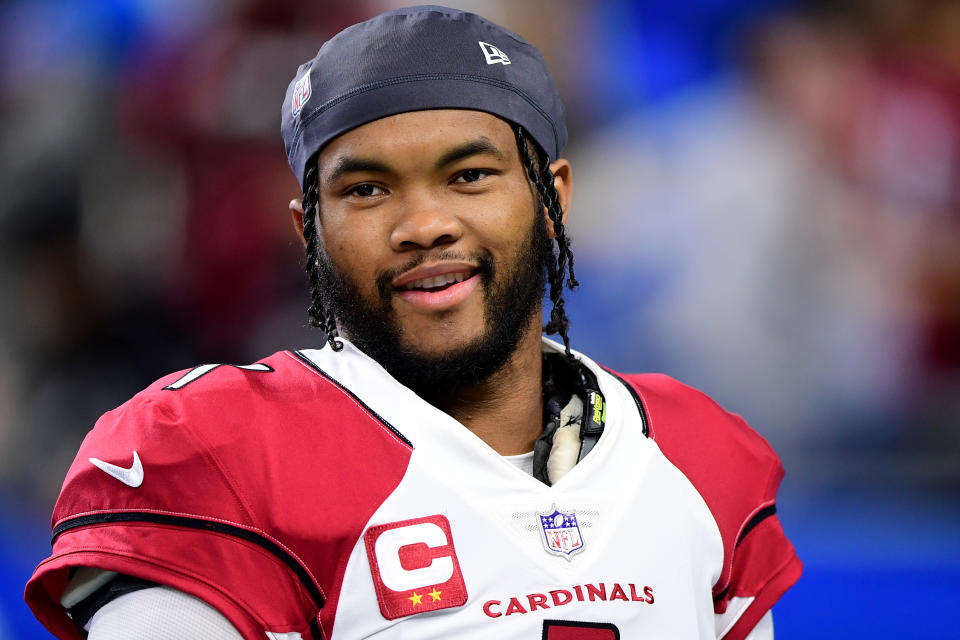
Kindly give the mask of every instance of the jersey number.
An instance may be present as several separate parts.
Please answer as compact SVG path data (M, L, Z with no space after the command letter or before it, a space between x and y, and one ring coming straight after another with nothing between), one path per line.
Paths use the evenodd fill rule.
M179 379L163 388L165 390L178 390L215 369L224 366L229 366L250 371L271 372L274 370L267 365L262 363L247 365L237 365L207 364L196 367L188 372Z
M615 625L608 623L582 622L576 621L544 620L543 625L542 640L620 640L619 630Z

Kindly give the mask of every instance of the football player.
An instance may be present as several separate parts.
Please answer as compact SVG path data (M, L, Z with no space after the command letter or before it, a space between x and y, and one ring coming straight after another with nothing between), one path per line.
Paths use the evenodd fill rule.
M81 446L53 514L53 550L27 585L26 598L40 620L60 638L129 638L544 638L550 640L635 638L772 639L771 606L800 576L801 565L776 516L775 497L783 471L775 454L743 421L702 394L662 375L617 375L570 347L562 289L575 286L574 263L565 228L572 187L571 165L561 156L567 137L562 103L540 53L522 38L474 14L432 6L397 9L342 31L296 72L283 103L282 135L303 196L289 207L305 246L311 294L310 320L325 336L320 348L279 352L250 365L206 365L167 376L101 418ZM540 307L546 291L552 304L545 327Z

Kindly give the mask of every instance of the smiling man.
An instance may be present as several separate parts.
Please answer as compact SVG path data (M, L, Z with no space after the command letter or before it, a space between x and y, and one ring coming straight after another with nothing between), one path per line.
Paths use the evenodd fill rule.
M25 596L39 619L59 637L123 638L544 638L550 640L636 638L772 638L771 606L800 576L801 566L775 515L775 496L783 469L765 441L707 397L662 375L615 375L570 347L562 288L576 284L565 224L572 186L562 103L539 53L519 37L475 15L437 6L392 11L341 32L297 71L283 104L283 139L304 197L289 203L295 226L304 240L311 291L310 322L324 333L323 348L280 352L248 366L206 365L167 376L100 420L82 444L54 511L54 553L39 565ZM549 290L550 320L543 326L541 300Z

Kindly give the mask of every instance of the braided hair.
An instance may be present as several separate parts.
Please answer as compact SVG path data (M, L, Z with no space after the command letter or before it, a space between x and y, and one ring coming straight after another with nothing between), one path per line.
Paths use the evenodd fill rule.
M542 328L546 334L559 334L564 344L566 356L572 359L567 332L569 323L562 294L564 283L572 290L579 286L574 273L574 259L569 240L563 222L563 212L546 153L528 136L522 126L514 124L514 131L521 159L529 181L536 190L539 208L545 208L552 224L557 246L554 260L545 265L549 287L549 295L553 306L550 316L550 321Z
M542 328L546 334L559 334L563 342L567 357L572 359L567 332L569 325L562 293L565 282L571 290L579 286L574 273L574 259L569 240L562 220L563 212L554 183L554 176L549 166L549 158L537 143L531 139L522 126L514 124L513 127L522 163L528 180L535 190L538 203L538 211L545 208L552 224L557 246L552 259L544 265L549 285L549 295L553 306L548 323ZM324 332L327 342L335 352L344 348L339 338L335 315L324 307L322 293L322 277L319 265L320 240L317 225L319 214L319 186L317 154L307 161L303 187L303 203L304 215L303 232L306 243L306 262L305 267L311 290L311 304L308 310L309 324Z
M343 345L339 338L334 313L328 313L323 304L318 252L320 243L317 225L319 217L319 185L317 159L316 155L308 160L304 178L303 195L302 201L304 212L303 233L306 244L306 262L305 267L311 290L311 304L308 310L309 325L320 329L326 334L326 341L334 351L342 351Z

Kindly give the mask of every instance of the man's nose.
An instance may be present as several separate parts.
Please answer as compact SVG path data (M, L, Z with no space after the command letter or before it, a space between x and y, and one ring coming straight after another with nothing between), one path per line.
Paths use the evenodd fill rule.
M426 249L455 243L461 236L464 231L457 216L435 198L427 196L407 198L402 212L391 234L390 240L392 248L396 251L405 251L413 249Z

